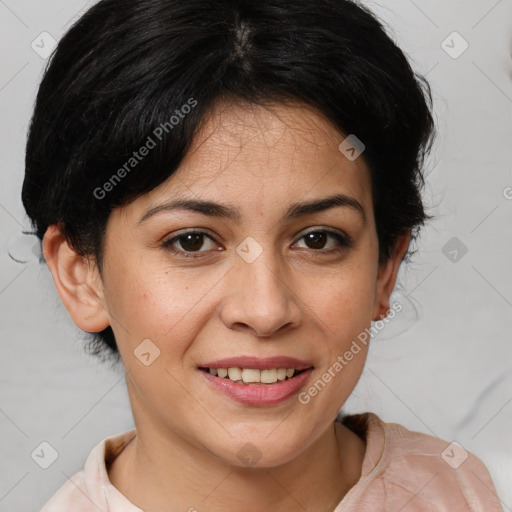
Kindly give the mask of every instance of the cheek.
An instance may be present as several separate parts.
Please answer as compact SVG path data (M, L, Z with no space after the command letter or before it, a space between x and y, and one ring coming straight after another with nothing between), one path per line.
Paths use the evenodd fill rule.
M334 274L318 288L314 294L309 294L307 302L315 313L322 321L329 335L346 342L348 337L356 336L369 325L371 321L375 296L375 280L372 268L352 265L343 268L338 274Z
M316 323L323 329L324 335L322 346L318 351L321 357L316 378L311 384L299 397L299 402L305 406L303 412L312 420L334 416L350 396L364 369L369 346L369 329L371 322L375 282L368 278L369 273L358 273L355 268L348 278L334 280L318 294L313 309L322 322Z
M120 351L133 351L144 339L150 339L158 346L164 356L168 355L174 359L185 351L203 325L205 317L215 309L208 294L219 279L218 272L204 273L185 272L180 269L172 269L157 265L129 264L125 261L117 267L115 273L110 273L106 289L107 307L111 316L112 324Z
M309 303L316 316L322 321L317 324L322 327L325 337L323 346L320 371L317 377L321 382L306 391L304 403L316 401L316 406L333 414L346 401L356 384L364 368L369 346L369 335L375 295L375 279L376 265L361 254L353 258L354 264L347 264L322 285L311 298ZM326 393L322 392L325 385Z

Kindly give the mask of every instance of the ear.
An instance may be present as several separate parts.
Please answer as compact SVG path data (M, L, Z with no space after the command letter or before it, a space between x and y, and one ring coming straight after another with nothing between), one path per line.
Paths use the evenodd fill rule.
M388 260L380 265L377 278L375 299L372 320L377 321L386 316L390 308L389 301L390 296L394 289L399 268L403 258L409 246L411 234L410 230L407 233L398 237L393 250Z
M57 225L50 225L45 233L42 246L44 256L52 275L56 287L62 301L75 324L81 329L88 332L98 332L108 327L110 323L108 315L105 309L102 280L96 265L92 259L83 257L76 253L68 243Z

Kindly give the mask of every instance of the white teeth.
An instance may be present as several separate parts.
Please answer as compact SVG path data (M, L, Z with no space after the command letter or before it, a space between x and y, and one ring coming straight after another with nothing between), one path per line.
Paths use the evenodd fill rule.
M242 378L243 382L248 383L261 382L261 371L257 369L243 369L241 373Z
M275 369L264 369L266 370L261 370L261 381L262 383L266 383L268 384L277 382L277 370Z
M222 378L228 378L233 381L241 381L244 383L258 383L271 384L293 377L296 371L295 369L291 368L288 369L284 368L264 369L264 370L233 367L228 368L209 368L208 372L212 375Z
M228 368L227 372L229 379L234 381L238 381L242 379L242 371L240 368L234 367L230 367L232 368Z

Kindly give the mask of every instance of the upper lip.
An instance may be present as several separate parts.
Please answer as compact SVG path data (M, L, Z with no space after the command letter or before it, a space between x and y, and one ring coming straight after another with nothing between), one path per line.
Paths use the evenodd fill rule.
M312 363L307 361L280 355L271 357L263 358L252 356L241 356L225 358L198 365L201 368L229 368L234 367L250 369L258 369L262 370L267 369L281 368L301 370L307 369L313 367Z

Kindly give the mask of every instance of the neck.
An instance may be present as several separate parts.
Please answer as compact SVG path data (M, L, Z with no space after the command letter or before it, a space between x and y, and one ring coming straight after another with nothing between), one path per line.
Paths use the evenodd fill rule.
M193 511L229 512L243 509L248 512L266 510L280 512L295 512L303 509L318 512L331 512L360 477L366 445L358 436L339 422L331 422L316 440L287 462L269 467L243 467L233 464L217 455L187 436L188 432L169 428L165 422L158 420L133 391L130 398L137 431L137 435L115 459L108 471L112 484L135 505L147 512L160 512Z
M249 511L269 510L283 512L289 512L303 509L321 512L331 512L360 477L365 448L364 442L340 423L335 423L294 460L280 466L269 468L242 468L225 464L216 457L192 446L183 440L169 439L168 433L163 437L161 431L156 435L138 427L136 437L115 460L109 470L109 477L115 487L138 507L148 512L156 511L169 512L178 510L189 511L234 511L242 509Z

